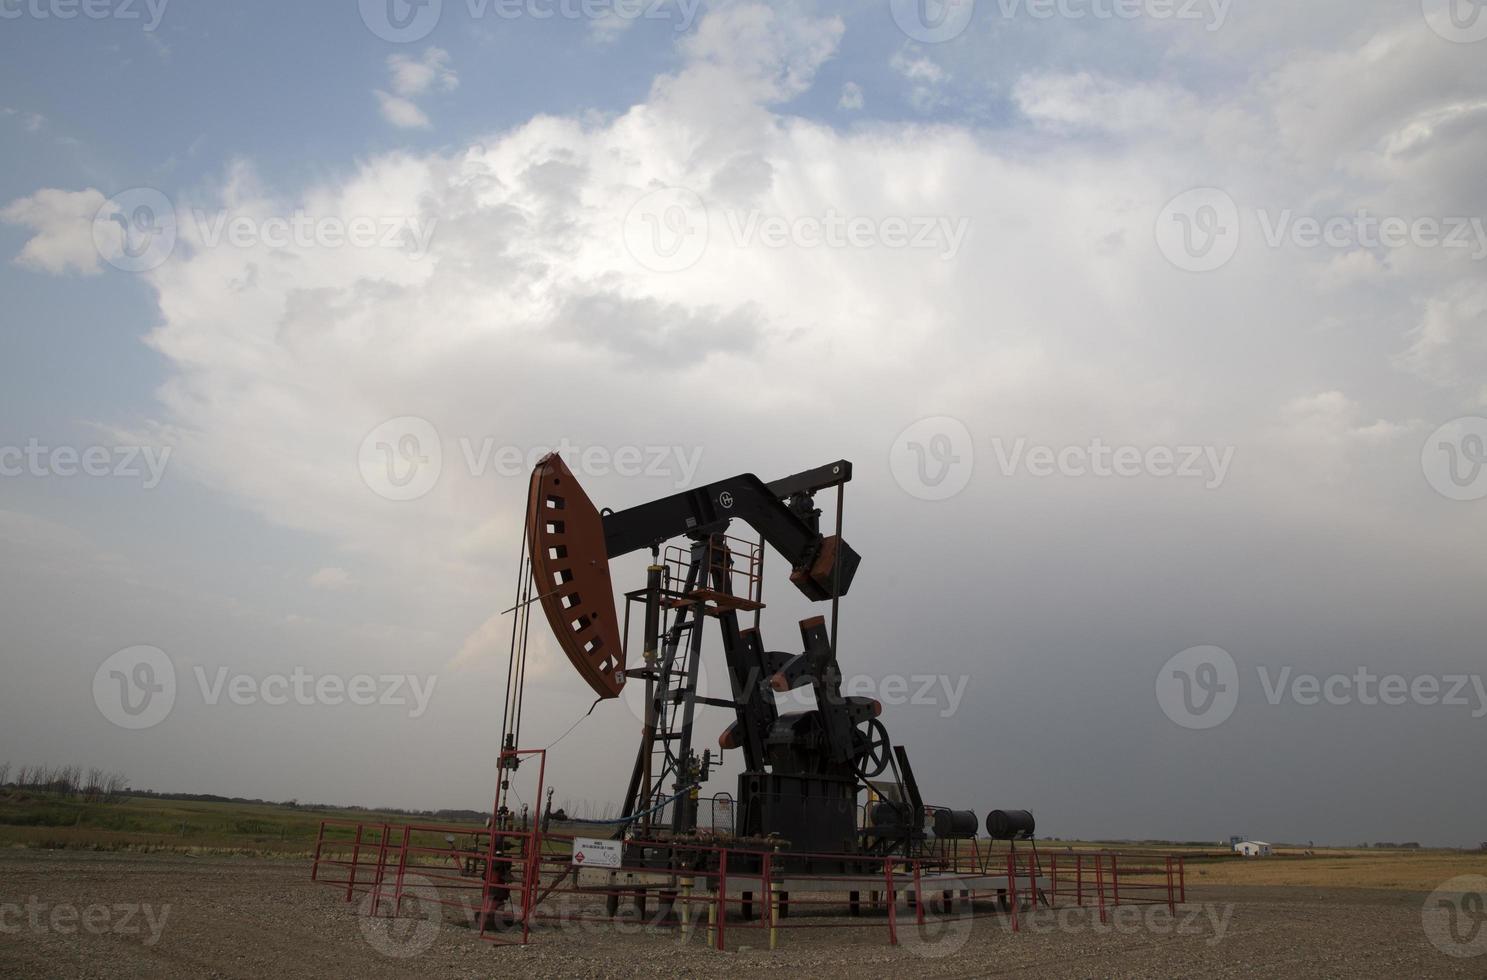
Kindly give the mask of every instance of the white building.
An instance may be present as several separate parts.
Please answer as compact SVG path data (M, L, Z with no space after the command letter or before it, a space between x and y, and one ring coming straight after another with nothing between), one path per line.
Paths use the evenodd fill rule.
M1233 848L1236 853L1246 857L1268 857L1272 855L1271 844L1261 841L1246 840L1234 843Z

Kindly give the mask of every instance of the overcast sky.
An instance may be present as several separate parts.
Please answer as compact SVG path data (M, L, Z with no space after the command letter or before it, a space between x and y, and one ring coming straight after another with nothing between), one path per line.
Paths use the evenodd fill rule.
M1471 0L1010 0L820 3L395 0L241 3L7 4L0 33L0 255L0 471L0 764L75 763L121 770L137 788L423 808L490 805L527 467L545 447L560 447L598 505L619 508L746 471L770 479L841 458L853 460L845 533L864 560L841 617L841 666L908 750L927 798L956 808L1029 807L1054 836L1472 844L1484 839L1487 463L1487 10ZM626 700L602 703L549 753L557 800L600 807L623 794L640 722ZM547 747L588 710L591 692L542 632L534 638L523 743ZM774 557L766 586L765 643L788 651L810 613ZM729 719L705 710L698 739L712 743ZM617 589L643 584L631 561L616 566ZM705 792L731 791L737 752ZM721 651L710 637L705 669L722 679Z

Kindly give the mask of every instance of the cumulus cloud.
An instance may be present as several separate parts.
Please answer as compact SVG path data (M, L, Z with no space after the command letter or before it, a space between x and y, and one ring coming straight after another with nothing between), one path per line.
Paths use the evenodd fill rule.
M458 76L452 67L449 52L437 47L429 47L417 58L399 53L388 57L389 86L392 91L374 90L383 118L399 128L429 128L430 120L413 99L433 92L449 92L458 87Z
M102 192L92 188L77 192L48 188L11 202L0 213L5 222L26 227L35 233L27 242L15 260L20 265L40 271L60 275L72 272L90 276L101 271L100 257L93 235L93 220L106 200Z
M845 456L859 462L848 515L874 536L860 591L912 575L985 575L981 533L1021 558L999 581L1037 630L986 649L984 623L945 621L944 656L1017 658L1053 645L1037 631L1080 628L1058 603L1078 575L1101 609L1087 648L1104 650L1110 620L1161 601L1187 644L1213 624L1264 620L1250 605L1255 590L1296 583L1288 566L1255 573L1251 548L1325 509L1318 545L1361 547L1382 527L1413 529L1433 502L1419 474L1419 418L1458 411L1482 376L1480 265L1437 251L1302 250L1258 241L1251 216L1262 207L1323 216L1365 206L1390 215L1467 208L1480 197L1481 130L1469 102L1487 81L1481 52L1423 40L1397 16L1368 44L1243 60L1242 80L1221 91L1096 71L1030 73L1009 86L1013 121L1005 128L881 121L839 128L791 112L837 49L843 23L742 2L711 11L641 102L616 115L542 115L452 150L372 156L339 178L279 192L264 186L246 162L195 204L263 217L295 211L436 221L426 256L406 247L211 248L185 223L185 247L146 277L159 297L160 324L149 340L171 367L159 401L181 471L264 517L356 555L360 579L383 578L457 625L437 654L463 667L504 658L510 618L492 614L515 571L526 482L489 466L501 447L701 447L700 481L754 469L767 478ZM991 439L1051 445L1239 445L1223 497L1175 483L1032 482L998 475ZM898 491L887 463L892 437L918 418L954 415L975 435L977 478L958 498L930 508ZM1153 242L1157 214L1180 191L1210 184L1228 190L1249 222L1235 259L1202 275L1173 266ZM835 218L872 229L965 221L966 237L953 262L935 248L804 241L797 229ZM858 665L886 667L923 625L881 616L860 602ZM398 69L385 94L411 126L428 122L414 103L445 86L437 58ZM671 477L584 477L595 503L620 507L675 491ZM931 101L951 73L920 50L901 49L893 67ZM415 460L435 477L416 500L390 500L378 473ZM41 267L84 263L42 232L21 256ZM380 427L412 416L429 424L436 439L408 444ZM571 697L582 683L557 669L539 679ZM685 266L665 266L683 244L696 249ZM774 218L783 241L755 233ZM376 467L352 465L365 446ZM1088 664L1070 659L1064 683Z
M458 77L452 67L449 52L437 47L428 47L418 59L401 53L389 56L387 63L390 76L390 85L397 94L406 97L420 96L430 91L451 91L458 87Z
M941 88L949 79L949 73L937 62L912 43L907 43L892 55L889 64L894 71L910 82L909 102L921 111L928 111L945 102L947 98Z
M838 102L838 107L849 110L858 110L864 107L864 97L862 87L853 81L844 83Z
M386 121L400 128L428 128L431 123L423 111L411 100L380 90L375 90L381 113Z
M1154 128L1173 129L1189 124L1198 104L1196 98L1171 85L1124 82L1096 76L1087 71L1070 74L1042 73L1026 75L1017 81L1012 93L1013 102L1025 117L1040 126L1063 130L1103 130L1117 132Z

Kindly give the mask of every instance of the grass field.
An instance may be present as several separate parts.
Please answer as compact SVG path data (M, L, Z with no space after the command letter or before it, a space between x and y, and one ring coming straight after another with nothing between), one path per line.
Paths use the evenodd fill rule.
M0 793L0 846L58 849L278 856L308 855L313 848L321 819L329 818L395 822L434 822L430 818L392 811L378 811L291 807L280 804L169 800L150 797L128 797L116 802L92 802L24 792Z
M296 807L281 804L167 800L150 797L128 797L116 802L86 802L41 794L5 791L0 792L0 847L280 857L310 856L322 819L482 827L479 822L459 822L400 812ZM1185 854L1189 885L1330 887L1430 891L1445 879L1462 874L1487 874L1487 851L1343 849L1278 849L1273 858L1242 859L1221 848L1154 842L1094 842L1040 841L1037 847L1044 856L1105 848L1131 854ZM329 836L348 840L350 830L339 830ZM583 829L567 826L553 829L583 834ZM437 836L425 837L424 843L437 845Z

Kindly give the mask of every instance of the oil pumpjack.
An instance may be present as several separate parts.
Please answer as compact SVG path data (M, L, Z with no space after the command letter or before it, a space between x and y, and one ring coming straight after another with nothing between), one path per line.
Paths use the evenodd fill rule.
M735 718L718 739L719 749L743 752L732 831L740 838L775 841L802 870L849 870L852 855L910 854L924 843L924 807L904 747L891 744L876 699L843 695L836 634L838 606L853 582L861 558L841 536L843 494L853 466L842 460L769 482L747 473L618 511L597 509L559 455L542 458L531 474L524 537L531 572L518 581L518 630L513 631L513 669L523 671L527 610L538 603L563 652L601 700L617 698L627 683L644 683L644 724L619 823L624 839L684 839L698 832L698 790L716 760L710 748L699 755L693 745L694 712L698 703L731 710ZM793 586L813 602L831 602L831 613L801 620L799 652L768 649L760 630L765 549L784 557ZM698 670L707 620L719 627L731 698L708 698L698 692ZM627 592L623 628L616 609L609 562L647 549L651 557L644 588ZM626 657L632 607L642 608L642 662L632 666ZM815 708L781 712L774 695L809 687ZM815 495L829 490L836 496L834 533L823 534ZM520 704L502 736L507 748L516 746ZM878 799L859 827L858 802L865 790ZM757 542L729 535L735 521L758 534Z

